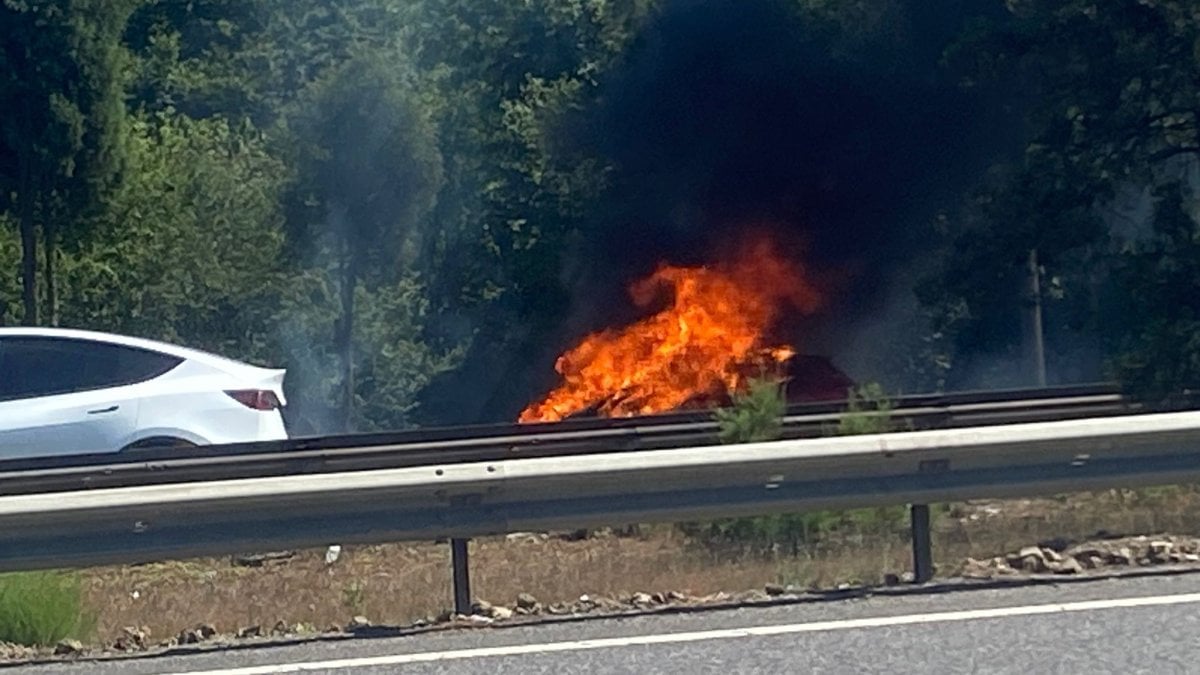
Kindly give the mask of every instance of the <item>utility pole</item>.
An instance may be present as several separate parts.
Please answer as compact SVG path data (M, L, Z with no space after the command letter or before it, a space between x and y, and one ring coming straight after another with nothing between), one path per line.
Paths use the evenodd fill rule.
M1026 327L1027 353L1030 359L1031 373L1036 386L1043 387L1047 386L1044 340L1042 320L1042 306L1040 286L1040 269L1036 249L1030 249L1027 263L1027 276L1025 305L1026 309L1025 323Z

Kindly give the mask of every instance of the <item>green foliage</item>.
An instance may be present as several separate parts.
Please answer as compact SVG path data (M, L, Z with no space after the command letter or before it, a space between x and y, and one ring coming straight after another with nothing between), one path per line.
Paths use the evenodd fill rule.
M1182 185L1172 184L1160 188L1152 233L1129 247L1122 255L1110 279L1110 296L1115 307L1113 314L1122 318L1110 331L1111 371L1135 395L1157 403L1200 383L1200 299L1195 290L1200 273L1200 214L1194 196Z
M399 429L413 426L419 395L434 377L455 367L462 361L463 345L453 345L444 351L422 338L422 331L429 314L429 304L424 287L414 275L371 291L360 287L356 305L359 311L356 317L360 328L357 335L355 428L365 431Z
M345 250L335 256L340 262L359 266L358 273L390 278L395 265L412 260L402 254L424 215L433 205L444 174L433 122L410 82L405 82L403 64L375 55L362 55L332 69L308 88L288 119L290 135L284 139L298 148L293 157L299 176L289 195L289 226L295 239L306 242L331 237Z
M131 122L131 160L137 167L110 201L93 237L64 260L63 318L71 325L159 338L247 358L264 358L268 327L286 288L282 260L282 220L277 203L279 192L289 174L287 167L268 153L263 140L251 127L237 128L220 119L198 121L162 113L135 117Z
M1179 387L1181 379L1148 384L1194 353L1184 337L1189 327L1161 302L1138 308L1134 316L1121 313L1147 286L1120 271L1142 265L1148 248L1129 227L1137 231L1141 197L1185 176L1200 152L1200 121L1196 101L1200 93L1200 13L1191 0L1117 0L1102 3L1066 0L1051 3L1027 1L1009 3L1007 17L974 24L946 55L946 61L966 87L1016 102L1030 134L1021 153L995 167L987 182L967 200L962 212L946 217L944 232L948 243L942 264L923 289L923 300L943 316L939 328L961 352L989 351L996 360L1016 358L1020 340L1022 258L1036 247L1043 270L1044 312L1050 363L1069 373L1082 344L1104 352L1116 373L1138 389ZM1187 253L1162 246L1164 266L1189 265L1173 256ZM1003 366L988 371L991 386L1007 385ZM1115 269L1127 285L1115 288L1108 278Z
M366 585L358 580L354 580L343 587L342 591L343 605L349 610L355 613L360 613L364 610L366 595Z
M837 430L837 435L851 435L883 433L892 429L890 413L894 406L892 402L878 383L869 383L850 389L847 412L841 417Z
M136 0L48 0L44 2L5 0L0 5L0 32L6 39L0 54L0 99L7 103L0 121L0 179L0 210L11 210L21 231L23 298L22 322L38 324L39 305L36 285L37 229L41 229L45 251L46 303L51 324L57 321L54 266L61 236L77 237L123 170L125 112L123 98L126 52L120 38Z
M21 250L15 227L10 226L10 219L0 211L0 326L17 324L21 313L21 283L20 272Z
M768 379L752 379L745 392L736 392L733 396L733 406L726 408L716 409L715 415L719 425L719 438L726 443L743 443L775 440L779 437L787 407L782 383Z
M0 575L0 641L32 646L50 646L67 637L87 638L94 627L94 618L84 606L82 584L75 575L56 572L33 572L29 573L9 573Z

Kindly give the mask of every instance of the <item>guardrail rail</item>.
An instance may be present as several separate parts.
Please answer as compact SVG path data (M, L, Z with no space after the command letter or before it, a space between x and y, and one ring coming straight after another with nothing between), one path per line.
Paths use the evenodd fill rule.
M508 435L447 430L211 448L143 457L104 456L0 461L0 569L11 570L127 563L258 550L409 540L452 539L455 554L456 606L462 612L469 605L465 539L478 536L635 522L680 521L816 509L908 504L912 507L915 576L920 583L932 576L927 503L1200 480L1200 412L1149 412L1113 391L1075 390L1035 398L984 396L910 397L891 414L905 430L858 436L825 436L841 414L836 406L789 409L783 441L717 445L715 423L697 415L504 428Z

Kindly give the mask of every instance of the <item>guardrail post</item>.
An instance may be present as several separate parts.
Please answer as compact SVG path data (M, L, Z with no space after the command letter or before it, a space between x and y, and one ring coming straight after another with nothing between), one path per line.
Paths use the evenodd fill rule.
M915 583L924 583L930 581L933 576L933 565L931 531L931 522L929 506L925 504L912 504L910 509L913 555L913 570Z
M472 609L469 572L468 544L469 539L451 538L451 558L453 573L453 586L455 613L463 615L470 615Z

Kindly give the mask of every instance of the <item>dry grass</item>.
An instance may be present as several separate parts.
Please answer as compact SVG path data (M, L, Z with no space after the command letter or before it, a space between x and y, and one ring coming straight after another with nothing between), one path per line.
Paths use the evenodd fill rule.
M250 625L304 624L323 629L362 613L375 622L402 623L437 614L451 604L448 546L430 543L347 548L335 564L326 566L323 550L302 552L285 563L257 568L237 567L227 558L87 570L85 577L88 599L99 614L98 637L111 638L124 626L148 626L158 640L205 621L230 632ZM578 599L579 595L620 596L635 592L676 590L695 595L760 588L771 581L825 587L842 582L878 583L884 573L909 570L911 550L906 528L867 526L797 555L745 556L698 546L667 525L647 528L637 537L606 536L580 541L493 538L471 542L473 595L498 603L512 602L518 593L529 592L546 603ZM1191 486L1134 492L1114 491L1049 499L960 504L939 515L935 524L935 555L942 570L949 570L966 556L989 557L1049 538L1087 539L1099 532L1196 534L1200 529L1200 492Z

